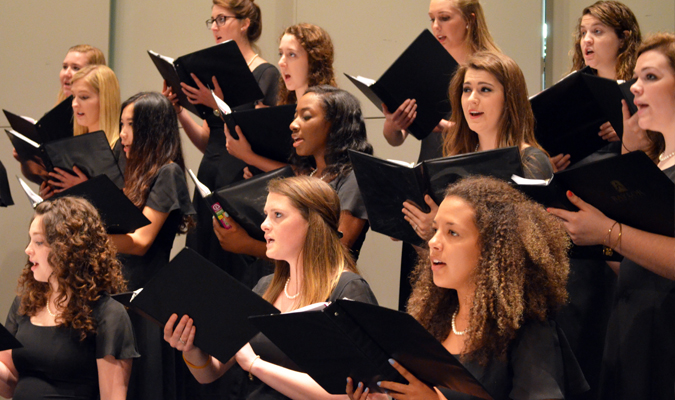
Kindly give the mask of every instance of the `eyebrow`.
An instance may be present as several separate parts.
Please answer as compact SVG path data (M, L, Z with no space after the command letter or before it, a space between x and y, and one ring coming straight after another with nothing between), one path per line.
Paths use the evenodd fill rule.
M485 85L494 87L494 84L488 82L480 81L475 84L481 85ZM464 82L464 85L469 84L471 84L471 82Z

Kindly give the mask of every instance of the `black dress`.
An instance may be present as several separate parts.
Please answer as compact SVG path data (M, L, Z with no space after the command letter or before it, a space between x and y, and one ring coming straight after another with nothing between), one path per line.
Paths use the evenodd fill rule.
M521 159L523 166L524 177L531 179L549 179L553 174L553 168L546 153L531 146L522 150ZM414 269L418 259L418 254L414 247L410 244L403 242L402 249L399 291L399 310L405 311L407 302L412 290L410 282L410 275ZM432 149L436 148L442 152L442 135L433 133L422 141L425 156L432 158L437 158L443 156L434 153ZM419 161L423 161L421 152Z
M194 214L184 172L178 164L170 163L161 167L150 190L145 206L157 211L169 214L154 241L144 256L121 255L124 276L128 281L128 290L134 290L144 286L154 274L168 263L174 240L184 216ZM177 365L176 360L180 360L180 354L168 345L163 339L163 330L131 310L129 316L132 322L141 358L133 364L128 394L130 400L147 400L151 399L164 400L176 399L177 387L182 380L184 366L181 360Z
M6 327L24 346L12 351L12 358L19 375L13 399L18 400L51 399L80 399L94 400L99 398L99 388L97 360L109 355L121 360L140 357L135 346L131 323L123 306L104 294L93 306L93 314L97 324L96 334L88 336L84 341L80 341L79 333L63 326L38 326L31 324L29 316L18 314L21 299L16 297L7 316Z
M675 282L657 275L626 258L621 263L615 302L607 332L601 380L601 398L614 399L643 399L658 400L675 398ZM670 167L663 172L675 183L675 167Z
M355 217L366 221L363 228L350 250L355 262L358 260L359 254L367 232L369 228L368 218L365 206L353 170L344 176L340 176L328 183L337 192L340 202L341 211L349 211Z
M588 390L588 386L562 331L553 321L542 322L532 321L523 324L516 339L512 342L508 351L506 361L493 360L485 367L472 360L463 362L464 366L473 374L496 400L508 399L521 400L550 399L563 399L570 395ZM448 400L474 399L474 397L443 388L439 388Z
M357 301L373 304L378 303L368 284L362 277L357 274L350 272L343 272L337 285L327 301L331 302L340 299L346 298ZM275 345L263 334L259 333L250 342L255 354L260 355L261 359L292 370L299 371L301 370ZM275 400L288 399L287 397L273 389L255 377L251 383L248 379L248 375L239 368L242 378L248 383L248 394L240 398L250 400ZM256 293L262 296L267 289L271 282L273 275L268 275L260 280L253 290Z
M212 214L208 207L196 190L193 202L197 215L197 227L187 236L186 245L193 249L247 286L251 288L257 283L260 278L274 270L269 263L254 263L254 257L226 252L221 247L212 227ZM210 133L208 143L198 171L198 179L212 191L243 179L243 169L247 166L244 162L232 156L227 152L223 121L215 115L209 115L206 120L210 129ZM276 68L268 63L260 65L252 72L265 96L263 104L271 106L276 104L280 74ZM234 108L237 110L254 109L254 102Z

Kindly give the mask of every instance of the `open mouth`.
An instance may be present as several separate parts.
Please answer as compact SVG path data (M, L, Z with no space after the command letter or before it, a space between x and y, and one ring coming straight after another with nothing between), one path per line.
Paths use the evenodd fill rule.
M293 137L293 146L295 147L299 146L303 141L304 143L304 139L300 137Z
M436 36L438 41L441 42L443 42L446 38L446 36L442 36L438 35L440 36Z
M595 52L591 49L586 49L585 54L587 56L594 53Z
M437 259L433 259L431 260L432 264L432 269L436 270L437 269L441 268L447 264Z
M483 112L475 111L471 111L469 112L472 117L478 117L484 114Z

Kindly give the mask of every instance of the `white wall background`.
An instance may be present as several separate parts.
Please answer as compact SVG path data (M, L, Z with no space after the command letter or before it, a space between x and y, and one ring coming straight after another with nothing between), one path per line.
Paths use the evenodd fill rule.
M162 1L154 0L114 0L106 1L64 0L60 1L30 0L16 1L2 0L0 83L0 108L38 118L53 105L58 88L57 74L67 48L74 44L89 43L105 51L120 81L123 100L140 90L160 90L161 80L145 52L149 49L174 57L212 45L214 40L202 22L210 16L211 1L205 0ZM388 147L381 134L383 120L378 111L342 76L343 72L377 78L422 29L428 28L428 0L257 0L263 11L263 35L259 42L262 56L272 63L277 61L277 40L284 27L299 22L310 22L322 26L331 34L336 50L336 68L339 86L357 95L362 100L370 140L378 157L416 161L419 143L411 139L399 148ZM501 49L517 61L525 73L530 93L539 92L541 77L541 0L504 1L482 0L491 31ZM0 316L4 316L14 295L17 277L26 260L23 250L27 242L27 229L31 211L14 177L19 172L8 140L0 138L0 160L8 170L15 206L0 209ZM397 305L400 245L377 233L369 232L358 264L383 305L393 307ZM552 35L553 74L560 77L569 67L567 52L571 44L570 36L581 9L592 1L568 0L548 0L556 21ZM626 0L637 15L644 30L675 30L675 6L671 0ZM184 140L188 165L195 170L202 156L189 142ZM175 244L176 251L184 246L184 238L178 238ZM6 127L4 116L0 116L0 127Z

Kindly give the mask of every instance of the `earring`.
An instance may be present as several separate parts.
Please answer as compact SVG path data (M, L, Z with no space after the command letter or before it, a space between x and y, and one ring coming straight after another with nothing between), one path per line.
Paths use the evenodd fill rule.
M469 29L469 25L467 23L466 27L467 31Z

